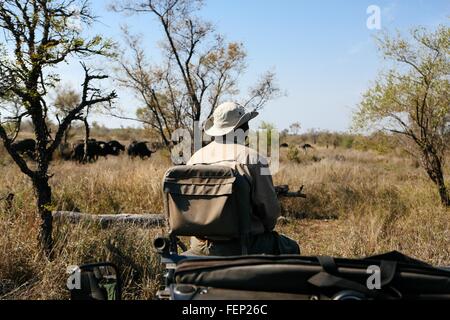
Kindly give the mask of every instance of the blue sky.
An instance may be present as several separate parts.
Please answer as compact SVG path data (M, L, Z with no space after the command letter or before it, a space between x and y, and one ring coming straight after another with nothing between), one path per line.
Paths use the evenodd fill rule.
M383 30L404 32L416 25L434 27L440 24L448 24L450 20L450 0L397 0L393 1L369 0L323 0L317 1L293 0L268 1L264 0L208 0L201 13L202 17L214 23L218 31L226 36L227 40L243 42L248 52L248 70L240 81L243 93L267 69L276 71L279 85L288 95L268 103L256 124L262 120L272 122L280 129L286 128L292 123L298 121L302 124L303 131L313 128L341 131L347 130L351 121L351 114L362 94L383 67L383 62L374 44L373 37L380 31L367 29L366 22L369 16L366 11L371 4L381 7L381 25ZM101 23L96 24L90 32L96 32L120 40L120 25L127 24L133 32L141 33L149 56L158 61L157 41L162 38L161 30L151 16L128 17L106 10L109 1L97 1L93 2L93 8ZM129 93L117 87L120 98L119 105L131 115L138 105ZM80 76L75 63L61 69L68 82L74 84L73 80ZM96 120L112 127L127 126L129 122L97 116Z

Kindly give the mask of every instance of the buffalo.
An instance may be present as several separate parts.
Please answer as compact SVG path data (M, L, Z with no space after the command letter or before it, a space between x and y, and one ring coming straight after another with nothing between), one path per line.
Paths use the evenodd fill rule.
M35 140L31 139L24 139L26 140L19 141L11 145L11 149L19 154L23 155L27 155L30 158L34 160L35 158L36 144Z
M284 143L279 146L282 148L288 148L289 146L289 144L288 143Z
M87 148L87 154L85 158L85 146L84 142L80 142L75 146L73 154L74 159L80 162L80 163L84 161L93 162L97 161L99 157L106 157L110 155L115 156L120 156L121 151L125 151L125 146L114 140L109 142L99 141L92 139L88 141Z
M115 140L113 140L106 143L105 148L107 155L112 155L116 156L120 155L120 153L125 151L125 146Z
M81 163L85 161L90 162L95 162L98 158L102 151L101 142L100 142L93 140L89 140L87 144L87 148L85 148L85 143L77 143L74 148L73 156L74 160L79 161L77 162ZM86 150L87 152L85 156L85 149L88 149Z
M146 157L150 158L153 152L148 148L146 142L140 142L134 141L129 145L128 150L128 155L133 158L138 157L142 158L140 159L145 159Z
M301 147L306 155L306 153L307 153L309 149L315 149L312 145L308 144L303 144Z

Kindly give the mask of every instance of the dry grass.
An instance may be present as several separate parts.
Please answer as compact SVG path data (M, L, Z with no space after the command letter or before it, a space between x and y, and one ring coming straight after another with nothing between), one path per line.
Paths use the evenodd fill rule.
M317 150L313 156L323 159L318 162L312 161L303 165L286 164L280 173L274 178L277 183L283 182L294 185L300 181L305 184L306 191L309 195L308 199L300 204L292 202L285 204L286 214L295 218L302 217L308 220L299 221L280 227L280 231L294 236L301 244L305 255L326 254L337 256L365 256L393 250L397 250L438 265L450 265L450 211L439 204L439 198L435 189L421 169L415 166L414 161L391 156L382 156L369 152L361 152L348 150L339 152L323 150ZM316 218L329 220L322 221L311 221Z
M290 219L278 227L280 231L299 241L304 255L326 254L351 257L368 255L393 250L397 250L437 265L450 265L450 210L441 207L435 188L412 160L394 156L340 149L334 150L320 149L299 156L299 164L286 160L286 155L282 154L281 170L274 178L276 184L288 184L295 188L304 184L308 199L283 200L284 214ZM36 239L39 222L34 212L34 199L29 181L4 157L0 162L0 197L9 192L16 194L13 208L7 211L4 203L0 201L0 298L13 299L58 299L67 298L65 287L65 269L68 265L108 260L119 264L125 279L125 299L151 299L159 284L161 270L151 245L153 237L163 230L143 230L135 228L117 228L103 231L93 225L56 226L54 235L56 240L55 259L51 262L42 257L36 247ZM157 213L162 211L161 190L161 177L170 163L162 153L148 161L130 160L124 157L101 160L94 164L83 166L70 162L56 162L52 168L53 173L54 207L60 210L77 210L94 213Z

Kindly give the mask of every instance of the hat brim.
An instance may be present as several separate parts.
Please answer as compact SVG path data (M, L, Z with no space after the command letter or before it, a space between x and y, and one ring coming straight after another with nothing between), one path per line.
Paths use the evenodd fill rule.
M218 137L226 135L230 133L244 124L257 117L260 114L257 112L249 112L242 116L238 122L235 125L226 127L218 127L214 125L214 118L212 117L206 120L204 127L205 133L210 136L214 137Z

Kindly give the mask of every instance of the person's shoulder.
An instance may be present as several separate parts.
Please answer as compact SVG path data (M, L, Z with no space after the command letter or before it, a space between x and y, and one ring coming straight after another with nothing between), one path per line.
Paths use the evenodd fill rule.
M187 165L192 165L196 164L205 163L207 159L206 158L209 152L209 151L207 150L211 148L211 144L200 149L193 154L190 159L187 163Z
M198 163L202 161L199 160L202 158L203 153L202 149L201 149L196 152L195 152L187 163L187 165L193 165Z

